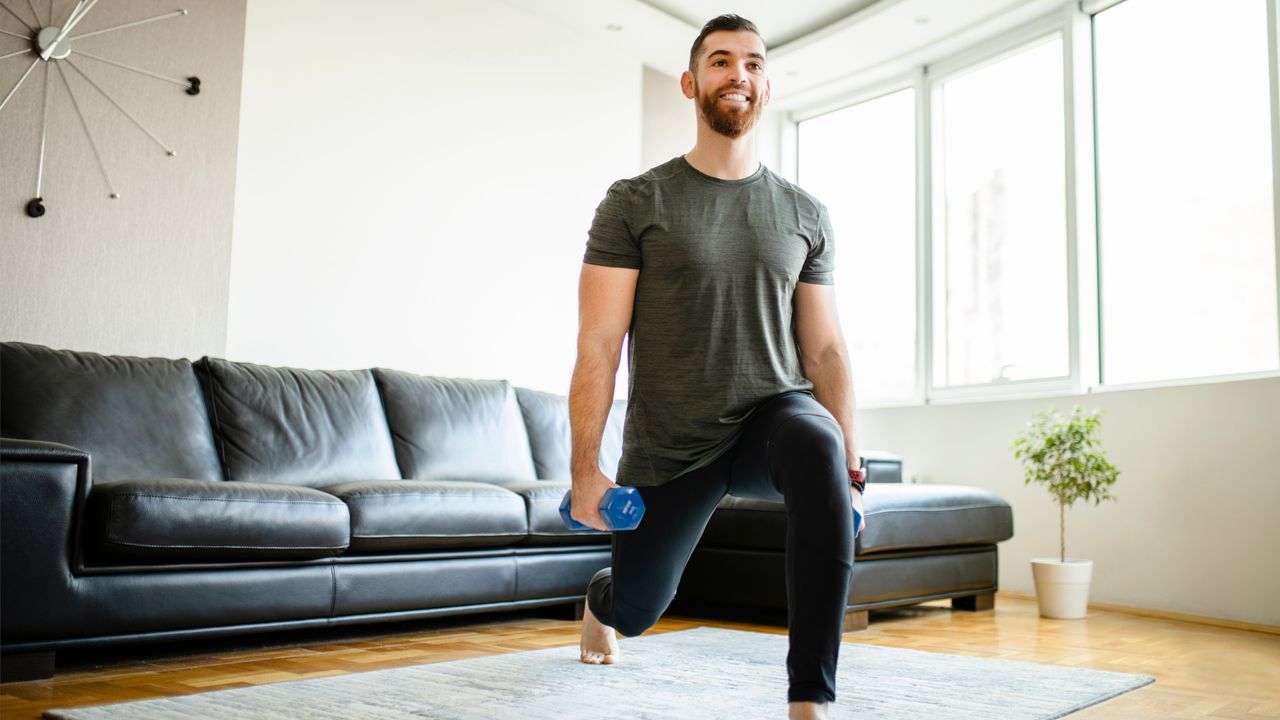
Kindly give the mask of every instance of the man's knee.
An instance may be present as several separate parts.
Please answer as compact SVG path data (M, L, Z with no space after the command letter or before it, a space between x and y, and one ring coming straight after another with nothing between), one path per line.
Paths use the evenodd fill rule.
M604 568L594 575L588 587L587 601L592 613L603 623L611 627L622 636L629 637L638 636L657 623L665 609L647 610L635 607L620 601L615 596L610 568Z
M777 446L777 452L774 456L774 461L783 460L787 462L816 462L842 464L846 462L843 434L838 424L831 418L825 415L811 414L800 414L783 421L775 430L770 444Z
M587 595L587 604L592 613L602 622L607 624L612 615L614 603L612 589L611 567L606 567L596 572L589 584Z
M662 611L641 610L623 607L615 611L615 619L618 624L612 627L621 635L625 637L637 637L655 625L661 617Z

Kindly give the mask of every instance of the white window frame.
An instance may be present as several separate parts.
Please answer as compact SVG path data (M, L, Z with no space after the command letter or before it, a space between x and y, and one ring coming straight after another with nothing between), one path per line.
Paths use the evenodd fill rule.
M1272 176L1275 250L1273 258L1276 268L1276 284L1278 325L1280 325L1280 0L1267 0L1268 36L1268 48L1270 64L1270 85L1273 172ZM1280 344L1280 328L1278 328L1278 344Z
M856 89L838 99L791 112L783 126L781 167L792 178L798 177L798 123L913 86L916 91L916 259L917 327L914 397L901 402L859 405L860 409L995 401L1073 395L1280 377L1280 370L1102 385L1100 377L1097 189L1092 16L1125 0L1067 0L1059 9L930 64L919 66L909 73ZM940 83L953 76L977 70L1052 34L1061 34L1063 52L1064 128L1069 356L1069 375L1055 378L943 387L933 385L933 219L941 216L941 198L935 198L933 184L941 175L932 151L941 131L932 121L932 105ZM1258 0L1267 3L1273 173L1273 195L1277 317L1280 326L1280 0Z
M933 283L922 288L930 315L930 331L927 336L925 384L928 404L945 404L1041 395L1059 395L1075 392L1079 375L1079 352L1076 329L1079 315L1076 294L1075 232L1072 210L1077 193L1070 180L1074 174L1074 147L1070 123L1065 123L1066 220L1068 309L1068 375L1050 378L952 386L938 386L934 384ZM1072 115L1072 91L1069 69L1072 43L1061 12L1055 11L990 40L971 47L925 68L930 108L934 106L946 80L976 71L1014 55L1054 35L1062 35L1064 79L1064 107L1068 118ZM931 149L940 146L943 129L935 120L928 129L930 138L927 150L930 170L926 201L934 225L945 213L944 198L937 185L943 178L941 159ZM932 268L934 232L927 236L928 262Z
M927 397L923 383L925 364L923 335L928 325L926 311L921 303L919 290L922 286L924 274L928 271L929 263L921 261L921 253L926 246L925 229L928 218L920 199L921 187L928 177L922 165L924 155L921 149L921 130L925 125L927 108L923 107L924 79L922 68L906 74L890 78L863 88L850 95L843 95L838 101L823 103L789 115L789 122L784 124L788 131L783 138L782 146L790 154L783 157L783 166L791 178L799 178L799 126L801 122L867 102L904 90L914 89L915 115L916 204L917 213L915 225L916 255L916 304L914 382L911 396L894 401L877 404L859 404L859 407L891 407L924 405Z

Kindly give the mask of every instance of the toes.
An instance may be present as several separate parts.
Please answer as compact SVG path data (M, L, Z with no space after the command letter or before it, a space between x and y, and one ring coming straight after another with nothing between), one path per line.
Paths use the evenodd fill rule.
M615 664L618 660L618 653L617 648L612 648L609 652L605 653L583 649L580 649L580 658L581 662L589 664Z

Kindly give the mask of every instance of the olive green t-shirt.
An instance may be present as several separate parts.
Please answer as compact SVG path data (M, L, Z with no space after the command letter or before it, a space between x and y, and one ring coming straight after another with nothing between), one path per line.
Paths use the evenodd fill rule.
M797 282L833 284L834 247L826 208L812 196L762 166L751 177L725 181L701 173L679 156L634 178L614 182L597 209L588 235L584 263L640 269L627 341L630 384L621 457L615 482L625 486L656 486L715 461L733 446L746 420L760 403L785 391L812 391L813 384L803 375L795 339L792 301Z

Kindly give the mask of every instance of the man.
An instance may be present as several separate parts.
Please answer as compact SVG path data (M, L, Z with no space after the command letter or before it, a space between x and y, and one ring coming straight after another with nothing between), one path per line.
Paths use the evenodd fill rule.
M604 493L615 484L599 470L598 454L624 338L629 333L630 390L617 485L637 487L647 509L639 528L612 535L612 565L591 579L582 631L581 661L609 664L620 661L616 632L635 637L654 624L671 602L685 566L712 513L725 494L785 502L788 519L786 558L790 651L787 660L790 718L822 718L835 695L834 681L853 558L853 502L861 500L861 474L853 436L853 401L846 349L836 313L833 286L833 239L824 205L756 162L752 130L770 97L764 43L753 23L727 14L708 22L695 42L680 87L695 104L698 140L690 152L610 187L592 223L580 278L578 355L569 396L572 433L572 518L600 531L606 529L597 508Z

